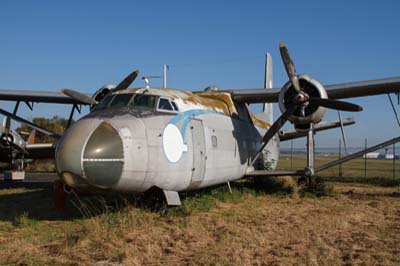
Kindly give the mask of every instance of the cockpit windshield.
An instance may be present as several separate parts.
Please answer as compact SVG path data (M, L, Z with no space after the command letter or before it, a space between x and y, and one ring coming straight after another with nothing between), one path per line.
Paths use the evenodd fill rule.
M110 95L105 98L99 103L95 106L94 110L102 110L108 108L118 108L128 106L131 108L135 108L142 109L151 110L155 108L157 97L153 95L125 93L124 93L122 94L118 94ZM133 101L132 99L133 96Z
M109 107L114 108L122 107L127 106L131 99L133 95L134 94L117 94L113 99L109 105Z
M154 109L156 101L156 96L152 95L140 94L136 94L136 95L133 101L133 105L135 108L144 109Z

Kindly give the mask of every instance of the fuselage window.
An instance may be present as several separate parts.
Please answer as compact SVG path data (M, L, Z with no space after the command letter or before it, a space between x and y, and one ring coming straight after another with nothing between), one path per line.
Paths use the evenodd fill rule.
M133 103L134 108L145 109L154 109L156 101L156 96L150 95L136 94L134 98Z
M124 93L126 94L117 94L112 101L109 106L110 107L115 108L127 106L131 99L133 95L134 94L128 94Z
M178 110L176 103L166 98L159 98L157 109L157 111L175 112L179 111Z

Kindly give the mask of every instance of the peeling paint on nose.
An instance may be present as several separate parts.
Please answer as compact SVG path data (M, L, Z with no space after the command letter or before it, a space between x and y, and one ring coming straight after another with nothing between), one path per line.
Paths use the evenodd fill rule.
M92 134L89 138L84 150L83 159L82 163L85 176L90 184L103 188L111 188L119 181L122 172L124 161L122 140L116 129L106 122L103 122Z

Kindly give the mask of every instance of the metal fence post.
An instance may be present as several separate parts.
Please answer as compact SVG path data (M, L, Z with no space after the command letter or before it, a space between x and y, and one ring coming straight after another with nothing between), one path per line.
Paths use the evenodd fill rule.
M293 170L293 140L291 140L291 170Z
M396 157L395 152L395 143L393 143L393 179L395 179L395 171L396 173L395 166L395 162L396 158L394 157Z
M364 156L364 176L366 179L367 175L367 153L365 153ZM367 149L367 139L365 139L365 149Z
M342 168L342 164L339 164L339 176L340 178L343 177ZM341 139L339 139L339 161L341 158Z

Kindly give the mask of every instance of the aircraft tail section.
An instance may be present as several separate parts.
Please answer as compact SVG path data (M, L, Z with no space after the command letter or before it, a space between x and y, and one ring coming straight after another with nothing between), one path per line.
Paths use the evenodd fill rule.
M30 134L28 138L26 143L29 144L35 144L36 131L37 130L33 129Z
M272 59L271 55L267 52L266 54L265 63L265 67L264 88L266 89L272 89L273 85L273 76ZM273 104L271 103L264 103L263 106L263 116L265 121L271 124L274 122L273 117Z

